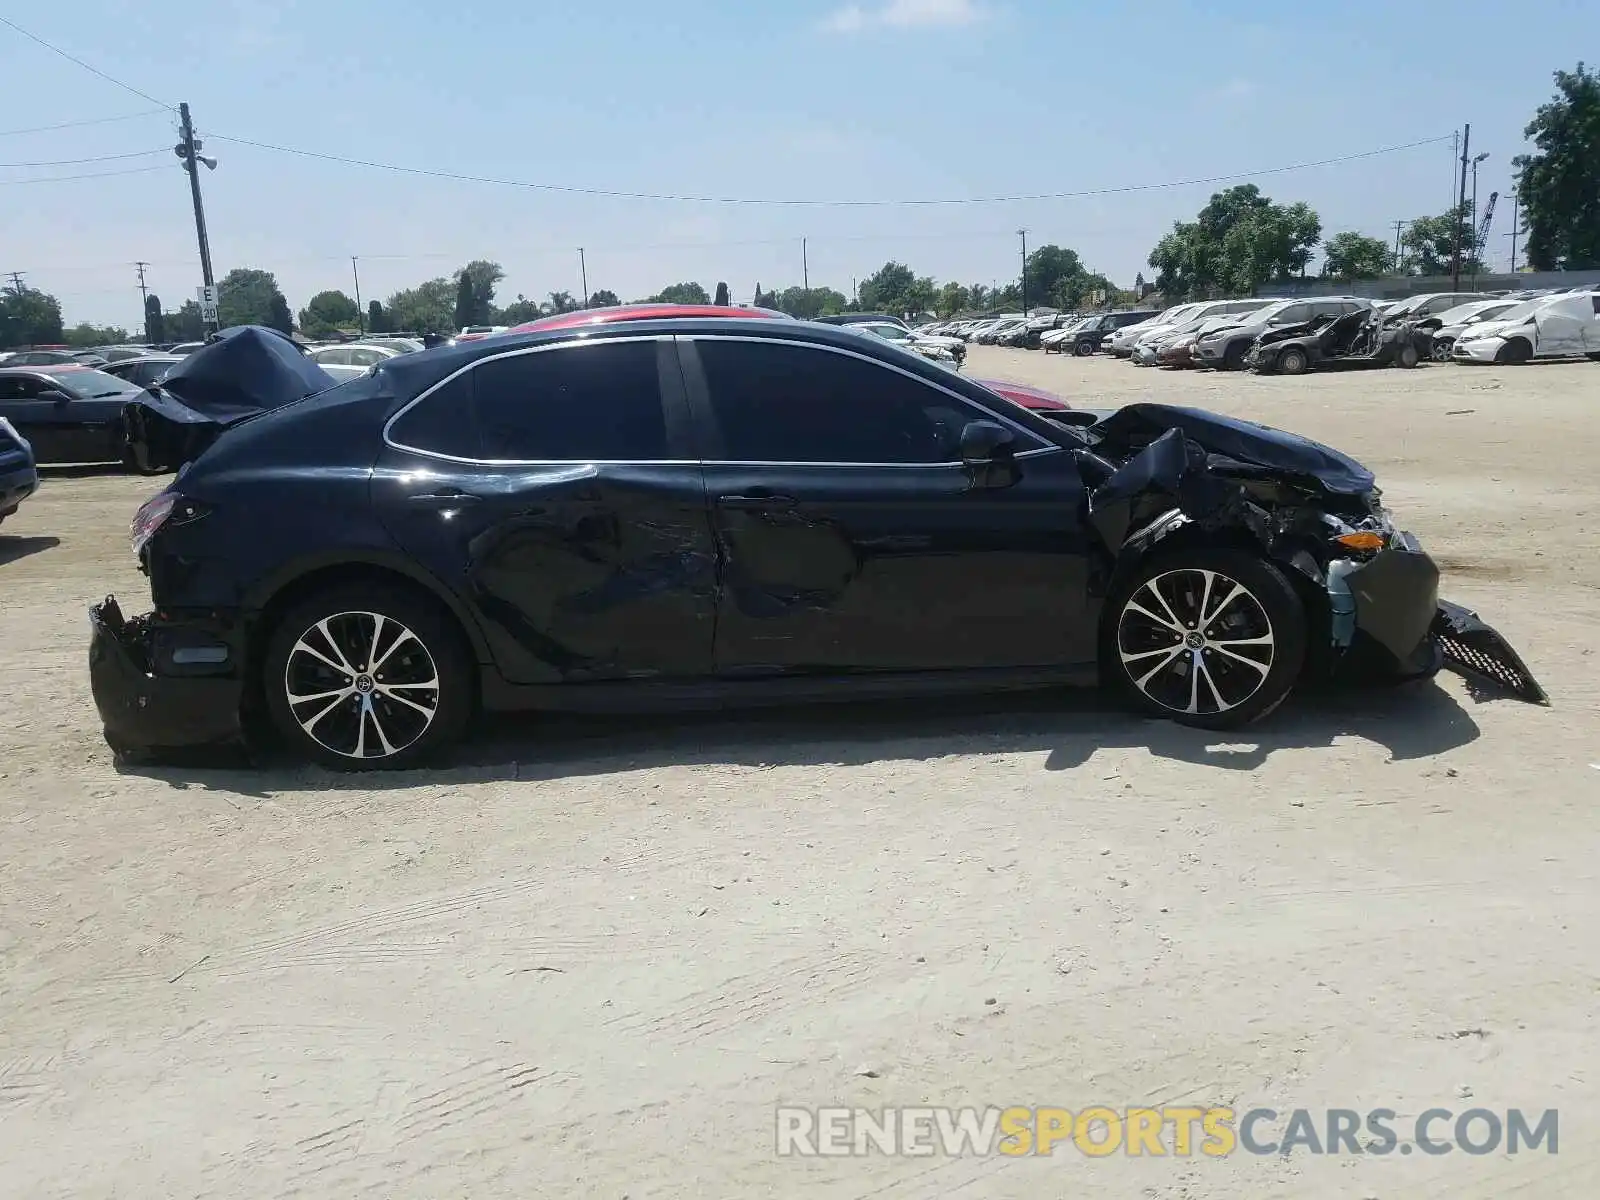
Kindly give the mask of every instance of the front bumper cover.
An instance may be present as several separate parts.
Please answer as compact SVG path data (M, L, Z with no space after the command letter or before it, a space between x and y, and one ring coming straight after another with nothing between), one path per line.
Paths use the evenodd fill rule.
M113 596L90 609L91 636L89 658L91 688L109 746L119 752L147 751L237 742L242 736L240 710L243 688L236 647L230 643L225 626L215 621L171 622L148 616L126 619Z
M1446 667L1474 682L1488 682L1505 689L1520 698L1536 704L1549 705L1548 695L1516 652L1497 631L1482 621L1475 612L1447 601L1441 601L1431 631L1432 637L1442 650Z

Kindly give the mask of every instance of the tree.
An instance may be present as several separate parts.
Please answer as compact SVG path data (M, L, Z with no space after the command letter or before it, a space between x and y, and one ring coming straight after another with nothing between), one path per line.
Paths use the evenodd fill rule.
M903 264L891 261L858 284L858 303L863 310L876 310L894 314L901 314L912 311L911 293L918 281L910 268Z
M461 327L454 323L456 287L448 278L435 278L412 288L395 293L384 302L389 328L418 333L450 333Z
M169 333L176 341L198 341L205 337L206 332L204 319L198 303L193 300L187 300L176 313L170 314Z
M1471 201L1465 205L1434 217L1419 218L1411 222L1401 239L1404 250L1403 273L1419 276L1450 275L1459 232L1462 274L1466 274L1482 268L1474 253L1475 232L1473 228Z
M151 345L165 342L165 322L159 297L152 293L147 296L145 302L145 339Z
M120 327L108 326L98 326L88 323L81 324L64 330L62 340L67 345L77 347L94 347L126 342L129 338L128 331Z
M319 338L326 337L345 329L356 328L360 325L361 312L354 300L340 290L326 290L313 296L299 315L300 328L308 337Z
M1380 278L1392 268L1392 250L1386 241L1346 230L1334 236L1325 243L1322 277L1347 284L1356 280Z
M944 284L940 289L935 302L935 309L939 316L948 318L967 308L970 301L970 297L967 288L952 281Z
M455 325L459 328L493 323L495 286L505 277L500 264L485 260L473 260L457 271L455 278L457 285L454 312Z
M63 334L60 304L56 297L25 285L9 287L0 292L0 346L22 346L40 344L60 344Z
M669 286L652 297L652 302L683 304L710 304L710 297L701 284L694 282L684 282Z
M264 323L267 327L287 335L292 335L294 331L293 318L286 298L279 292L270 297L268 320Z
M367 320L367 332L375 334L387 333L391 329L388 316L381 302L375 299L368 303Z
M726 307L730 305L730 294L727 282L719 282L716 286L714 303L719 306Z
M545 311L541 303L528 299L519 292L516 301L496 310L494 323L512 326L532 321L543 315Z
M1558 96L1540 108L1523 133L1538 147L1538 153L1518 155L1512 162L1517 174L1517 193L1529 233L1527 243L1528 263L1538 270L1586 270L1600 268L1600 74L1586 70L1580 61L1575 72L1555 72Z
M967 288L971 309L982 311L992 308L993 300L990 290L985 284L974 284Z
M579 303L569 292L563 291L549 293L549 311L556 314L578 311Z
M1032 305L1046 305L1072 311L1079 307L1089 287L1090 275L1075 251L1051 244L1040 247L1029 255L1025 269L1028 299Z
M1179 222L1156 244L1147 261L1157 272L1156 287L1170 299L1203 298L1220 291L1250 292L1264 283L1284 281L1302 273L1321 234L1320 218L1303 202L1285 207L1275 204L1251 183L1215 192L1193 222Z
M234 268L218 282L218 322L220 327L250 324L277 328L273 323L280 313L274 301L283 301L281 312L288 313L287 304L272 272L249 268Z
M846 299L842 294L832 289L820 287L808 289L793 285L776 294L767 294L764 298L773 302L765 307L773 307L792 316L802 319L813 319L819 316L836 314L844 310Z
M622 302L615 292L604 289L590 293L588 304L590 308L617 306Z

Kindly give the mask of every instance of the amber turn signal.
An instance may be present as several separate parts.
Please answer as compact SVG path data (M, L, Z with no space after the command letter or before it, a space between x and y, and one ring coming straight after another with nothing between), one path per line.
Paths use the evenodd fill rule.
M1332 540L1337 544L1351 550L1363 552L1374 552L1382 549L1386 543L1383 535L1375 532L1365 531L1360 531L1337 536Z

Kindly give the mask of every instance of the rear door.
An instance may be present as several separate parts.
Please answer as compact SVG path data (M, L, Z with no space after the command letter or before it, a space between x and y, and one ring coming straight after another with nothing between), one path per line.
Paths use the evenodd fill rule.
M1047 667L1090 662L1095 656L1096 626L1087 612L1087 532L1081 523L1085 490L1070 455L1011 419L903 369L839 348L762 338L701 335L680 339L687 389L704 433L706 483L721 565L715 660L719 674L735 677L769 674ZM1021 477L1007 486L980 486L960 460L960 432L970 421L999 421L1014 431Z
M715 556L699 463L693 459L675 351L670 338L616 337L519 349L478 360L392 418L373 484L375 502L394 536L405 549L475 607L500 672L514 684L691 677L710 673L716 596Z

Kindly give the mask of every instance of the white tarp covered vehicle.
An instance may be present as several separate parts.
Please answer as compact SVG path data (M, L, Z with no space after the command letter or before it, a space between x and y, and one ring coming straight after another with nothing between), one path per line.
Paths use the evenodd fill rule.
M1452 355L1457 362L1521 364L1536 359L1586 356L1600 362L1600 292L1579 292L1534 299L1507 310L1496 320L1477 325L1456 341Z

